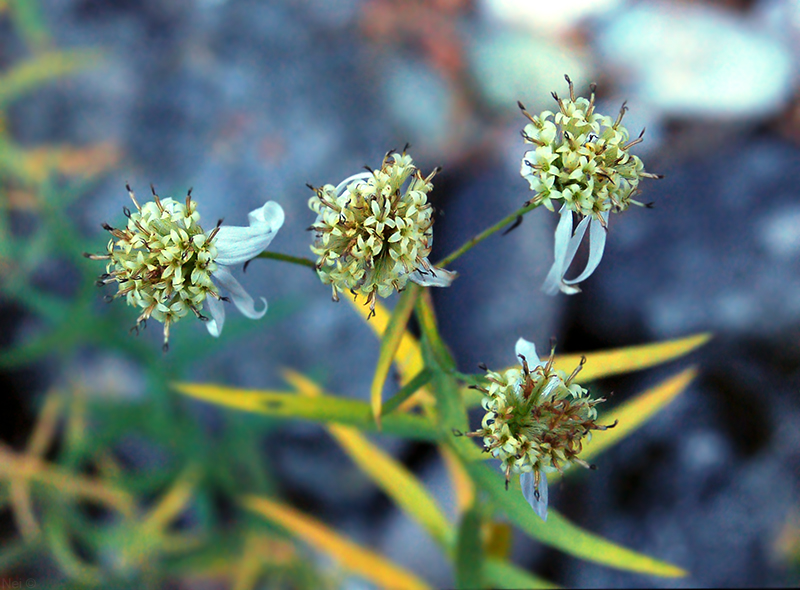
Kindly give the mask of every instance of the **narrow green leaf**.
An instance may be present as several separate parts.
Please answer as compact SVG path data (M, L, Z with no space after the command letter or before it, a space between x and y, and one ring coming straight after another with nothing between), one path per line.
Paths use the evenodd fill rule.
M508 492L504 486L504 479L500 473L490 468L487 464L465 461L464 465L478 487L488 493L490 501L495 508L504 512L513 523L535 539L578 558L623 570L667 577L685 576L686 572L681 568L636 552L611 542L585 530L568 521L551 507L548 513L548 519L546 523L536 515L522 495L516 477Z
M434 374L430 369L426 368L419 373L384 404L382 410L382 417L391 413L407 399L430 382Z
M488 558L483 565L483 571L484 579L491 588L504 589L517 589L521 588L532 589L536 588L551 589L559 588L560 587L544 579L534 575L506 561L494 558Z
M422 334L427 340L436 362L444 371L453 372L456 368L456 364L446 345L439 334L431 297L429 290L423 290L417 301L416 308L416 314Z
M462 515L459 527L456 548L456 561L455 566L456 588L467 590L479 589L484 587L483 578L483 572L484 558L481 535L481 517L476 507L472 506L466 511Z
M408 322L421 289L418 285L412 283L402 294L390 317L388 325L381 339L379 357L371 386L371 405L374 418L379 429L380 429L382 411L382 393L384 385L393 361L397 353L401 340L405 333Z
M243 411L271 416L300 419L323 423L338 423L353 426L363 431L377 431L369 404L357 400L328 396L313 398L300 397L289 392L246 390L210 384L174 383L172 387L182 394L211 403ZM396 413L384 418L382 432L406 438L420 440L436 440L438 436L437 430L424 418L412 414Z

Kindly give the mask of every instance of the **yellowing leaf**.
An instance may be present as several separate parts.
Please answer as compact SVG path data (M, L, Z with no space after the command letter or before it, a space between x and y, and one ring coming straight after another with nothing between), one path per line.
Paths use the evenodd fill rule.
M575 380L582 383L596 379L640 370L662 364L685 355L707 342L712 336L708 333L703 333L681 339L583 354L575 354L557 355L555 361L556 368L564 371L568 374L579 364L582 356L586 356L586 363Z
M448 446L440 445L439 449L445 463L446 468L450 477L451 485L455 495L457 509L460 514L474 503L475 493L475 488L473 483L464 469L461 463Z
M689 368L640 394L616 408L598 417L598 424L610 424L617 420L617 426L604 431L595 431L589 441L585 443L580 456L583 460L589 459L616 443L629 434L640 427L668 404L688 386L697 374L696 368Z
M428 585L416 576L385 558L357 544L333 531L318 521L290 507L257 496L248 496L243 499L244 506L249 509L280 525L315 548L333 557L348 569L381 587L402 590L428 589Z
M379 357L371 386L371 405L374 417L379 428L380 424L382 405L382 396L383 388L393 360L396 356L416 301L421 289L418 285L410 285L400 297L381 338Z
M353 429L331 423L327 429L348 455L399 507L418 523L436 540L443 546L448 547L454 533L440 508L417 478L402 465ZM299 373L287 371L285 378L303 393L316 399L322 394L322 389Z
M298 396L291 392L264 390L247 390L211 384L173 383L172 387L182 394L207 402L243 411L277 417L300 419L323 423L332 422L351 425L363 431L376 431L376 427L369 404L357 400L328 396L322 396L314 400ZM383 418L382 432L416 440L435 440L439 436L433 425L424 417L396 412Z
M400 385L405 385L424 368L424 363L419 342L406 330L400 341L394 360L397 369L400 375ZM363 305L359 302L346 298L356 312L360 314L379 339L382 338L388 326L391 315L382 304L376 303L374 317L367 319L370 312L368 306ZM421 401L431 399L429 392L423 388L400 406L400 410L407 410L415 406Z

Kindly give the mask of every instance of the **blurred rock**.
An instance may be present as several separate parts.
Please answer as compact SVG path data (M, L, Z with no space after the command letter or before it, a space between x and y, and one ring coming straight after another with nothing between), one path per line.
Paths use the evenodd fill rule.
M768 28L730 12L706 4L654 2L623 6L615 13L604 16L593 29L598 61L615 74L620 89L634 105L646 105L666 116L731 120L759 119L775 113L787 105L795 83L792 55L787 45L771 34Z

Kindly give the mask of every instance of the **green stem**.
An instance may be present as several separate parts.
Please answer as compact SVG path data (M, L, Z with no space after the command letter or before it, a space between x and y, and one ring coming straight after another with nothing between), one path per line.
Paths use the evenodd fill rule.
M274 252L264 251L257 256L256 258L272 259L291 263L316 269L316 264L313 260L303 257L298 257Z
M442 268L454 261L473 247L506 226L513 222L517 217L521 216L539 206L542 201L535 203L529 203L496 223L479 234L471 238L459 248L436 264L435 266Z

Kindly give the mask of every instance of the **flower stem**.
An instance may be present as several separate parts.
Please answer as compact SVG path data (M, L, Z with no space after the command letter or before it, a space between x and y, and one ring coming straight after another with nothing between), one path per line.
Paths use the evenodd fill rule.
M263 251L256 258L272 259L291 263L309 267L316 270L316 264L313 260L303 257L299 257L268 251Z
M473 247L501 229L513 222L519 217L539 206L541 201L534 203L530 202L477 235L471 238L460 247L434 266L442 268L454 261Z

